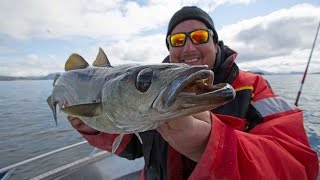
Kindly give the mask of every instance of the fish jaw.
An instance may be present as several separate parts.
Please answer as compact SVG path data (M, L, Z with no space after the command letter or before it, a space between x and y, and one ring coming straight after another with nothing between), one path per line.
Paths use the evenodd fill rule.
M236 93L232 86L226 83L219 83L221 84L213 85L210 89L212 90L211 91L201 94L184 93L180 93L175 103L177 109L187 109L192 108L196 109L195 112L202 112L198 110L200 109L205 110L209 110L217 108L233 100L236 94Z
M153 103L152 108L164 114L164 116L174 116L176 117L189 115L200 112L213 109L223 105L229 102L234 99L235 95L235 91L231 85L224 83L213 85L213 81L214 75L212 70L203 69L196 72L188 74L188 76L184 75L173 79L166 88L161 91L159 95Z

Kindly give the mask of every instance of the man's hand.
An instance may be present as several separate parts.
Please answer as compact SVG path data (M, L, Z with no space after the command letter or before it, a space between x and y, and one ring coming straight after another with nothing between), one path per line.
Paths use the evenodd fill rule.
M83 134L90 135L96 135L100 133L100 131L98 131L90 127L83 122L83 121L76 117L68 116L67 118L71 124L73 128L74 128L78 131Z
M208 142L209 137L211 130L211 117L209 111L204 112L185 117L178 118L176 119L172 119L163 124L156 129L161 135L172 147L192 160L198 162L200 159Z

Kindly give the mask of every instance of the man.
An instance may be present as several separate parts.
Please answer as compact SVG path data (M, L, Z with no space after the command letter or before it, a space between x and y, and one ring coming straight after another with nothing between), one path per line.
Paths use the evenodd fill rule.
M218 41L218 36L212 20L208 14L199 8L193 6L183 8L174 14L169 23L167 34L166 43L171 54L163 62L182 63L193 65L205 64L215 72L215 83L225 82L231 84L237 92L235 99L229 103L210 112L204 112L181 118L171 120L154 130L140 133L143 142L142 146L134 135L126 135L116 153L120 156L131 159L144 156L145 162L144 172L142 174L142 179L249 179L316 179L318 171L318 160L317 155L310 147L303 125L303 115L301 110L294 106L289 105L286 101L276 95L261 76L239 70L234 61L238 53L223 45L223 41ZM83 124L81 120L71 117L67 117L71 123L88 141L92 145L110 151L112 143L116 136L99 132Z

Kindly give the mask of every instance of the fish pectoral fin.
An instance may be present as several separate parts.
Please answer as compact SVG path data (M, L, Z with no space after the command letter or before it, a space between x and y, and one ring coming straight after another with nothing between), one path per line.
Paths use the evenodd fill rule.
M117 136L112 145L112 152L114 155L115 152L118 148L125 134L119 134L121 135Z
M101 112L102 105L101 102L96 102L98 103L82 104L69 106L61 108L61 112L62 111L67 114L77 117L91 117L98 116Z
M65 64L65 71L67 71L77 69L84 69L88 67L89 65L84 59L83 57L78 54L74 53L68 58L68 59Z

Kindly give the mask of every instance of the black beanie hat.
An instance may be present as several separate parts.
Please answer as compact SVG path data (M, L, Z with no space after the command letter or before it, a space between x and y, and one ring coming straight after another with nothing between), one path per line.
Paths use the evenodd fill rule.
M213 40L216 44L218 41L218 35L214 27L214 25L213 21L209 15L206 12L199 8L195 6L186 6L182 8L173 15L169 23L166 38L166 44L168 49L169 49L169 45L167 41L167 38L171 33L175 26L184 21L192 19L198 20L204 23L207 27L213 31Z

